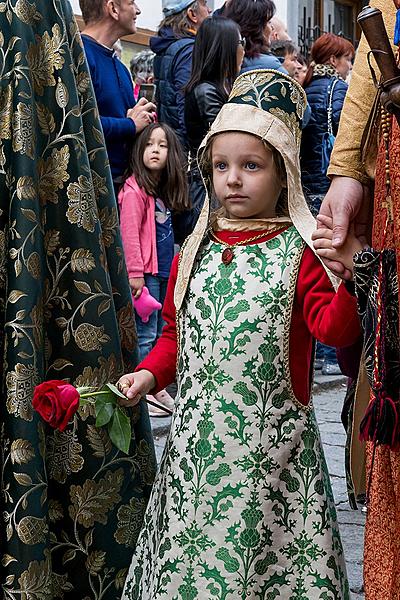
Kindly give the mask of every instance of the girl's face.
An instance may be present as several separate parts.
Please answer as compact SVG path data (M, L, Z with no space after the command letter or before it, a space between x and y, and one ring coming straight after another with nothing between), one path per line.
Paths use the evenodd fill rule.
M219 201L226 211L228 218L239 218L243 219L258 218L267 218L276 216L276 206L283 187L283 183L277 171L272 152L264 146L261 140L251 134L235 132L228 132L216 136L212 146L212 166L214 191Z
M147 168L151 171L160 172L166 167L168 154L168 144L166 135L164 131L160 126L152 131L143 155L143 162L146 168Z

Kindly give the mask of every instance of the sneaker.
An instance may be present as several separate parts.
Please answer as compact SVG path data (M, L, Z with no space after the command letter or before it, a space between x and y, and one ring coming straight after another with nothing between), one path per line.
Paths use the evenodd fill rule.
M155 397L153 395L149 394L145 396L148 403L148 412L150 417L166 418L169 416L167 412L158 407L153 405L152 402L157 402Z
M322 374L325 375L342 375L341 369L337 363L330 363L324 362L324 363L322 367Z
M174 408L174 400L166 390L162 390L154 395L147 395L146 399L150 400L150 402L156 402L159 407L154 406L149 403L149 415L152 417L166 418L169 417ZM170 412L164 411L161 407L164 407L170 411Z
M318 371L322 369L323 365L323 359L320 359L316 358L314 364L314 370Z

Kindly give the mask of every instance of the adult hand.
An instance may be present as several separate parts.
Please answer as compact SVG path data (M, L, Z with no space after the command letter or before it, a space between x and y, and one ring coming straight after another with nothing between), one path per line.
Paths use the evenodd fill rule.
M150 371L144 369L134 373L126 374L121 377L117 383L117 386L126 397L126 401L119 397L119 401L122 406L134 406L138 404L141 398L150 392L150 390L154 388L156 384L156 380L154 376Z
M141 295L145 282L144 278L131 278L130 277L129 282L132 292L134 299L138 299Z
M156 105L153 103L148 101L144 98L141 98L134 107L127 111L127 117L133 120L135 124L137 133L141 132L144 128L154 121L156 117Z
M333 225L332 247L339 248L345 243L351 222L354 226L355 235L364 244L366 241L369 219L370 197L370 189L356 180L349 177L337 177L333 178L331 185L325 197L321 207L320 214L332 219ZM327 259L323 259L326 265L336 276L346 279L351 279L351 272L340 262ZM317 216L318 228L326 226L320 223Z

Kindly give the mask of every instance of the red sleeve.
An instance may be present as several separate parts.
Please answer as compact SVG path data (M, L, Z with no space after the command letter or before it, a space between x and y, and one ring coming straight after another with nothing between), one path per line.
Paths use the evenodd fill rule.
M145 369L151 372L154 376L157 382L156 386L151 393L156 393L175 381L176 375L177 347L176 313L174 301L174 292L177 278L178 268L178 255L176 255L173 260L165 299L162 313L165 324L161 335L152 351L148 355L138 366L136 370Z
M120 226L126 264L129 278L138 278L144 276L144 266L140 241L140 231L142 222L145 215L146 206L140 191L131 186L127 180L118 196L118 200L120 208Z
M340 285L336 294L323 266L308 246L304 251L296 291L296 301L302 308L304 320L312 336L324 344L338 348L349 346L356 342L361 331L357 308L357 298L349 293L344 284Z

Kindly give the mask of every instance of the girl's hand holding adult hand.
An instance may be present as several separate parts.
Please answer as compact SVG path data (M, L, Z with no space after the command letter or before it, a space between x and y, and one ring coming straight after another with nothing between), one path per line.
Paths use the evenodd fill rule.
M145 285L145 281L144 278L131 278L130 277L129 282L132 292L134 299L138 299L140 296Z
M156 384L156 380L154 376L150 371L144 369L134 373L126 374L121 377L117 383L118 388L126 397L126 401L121 398L118 400L122 406L130 407L138 404L141 398L150 392L150 390L154 388Z
M349 279L348 273L351 273L352 279L353 265L353 258L354 254L362 249L363 245L359 239L355 236L353 223L350 225L345 242L338 248L333 247L333 238L334 234L332 226L332 219L328 217L319 215L319 228L312 234L313 244L316 252L318 256L327 261L336 261L341 263L345 270L345 274L341 274L341 278L347 280Z

